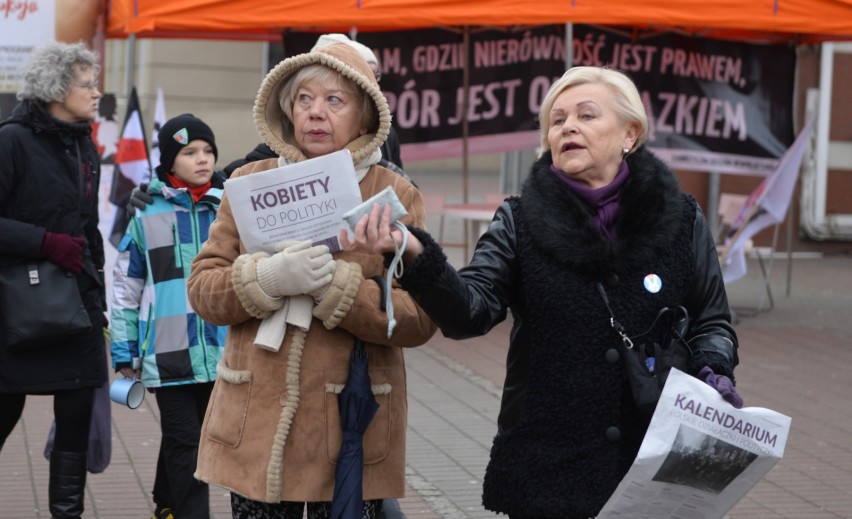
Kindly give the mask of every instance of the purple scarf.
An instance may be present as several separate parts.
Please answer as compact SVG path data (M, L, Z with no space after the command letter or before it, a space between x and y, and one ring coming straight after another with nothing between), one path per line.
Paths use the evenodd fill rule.
M595 213L594 219L597 226L610 241L614 235L614 221L619 209L620 189L628 177L629 169L626 160L623 160L615 177L611 183L606 186L596 189L589 188L577 181L570 178L551 164L550 169L552 173L586 203Z

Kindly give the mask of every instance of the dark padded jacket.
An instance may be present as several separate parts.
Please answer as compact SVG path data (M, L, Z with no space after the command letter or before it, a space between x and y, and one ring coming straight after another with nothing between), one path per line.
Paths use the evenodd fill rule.
M614 240L606 240L594 223L592 211L548 169L552 162L549 153L536 162L520 197L505 202L480 240L470 264L457 273L425 232L414 230L427 247L414 263L407 266L401 282L448 337L462 339L486 333L512 311L514 319L498 428L484 482L484 503L487 509L524 517L585 518L595 516L633 462L647 425L633 403L620 361L610 354L621 339L610 326L608 312L596 284L604 286L612 309L630 336L646 331L662 306L683 305L691 317L687 338L695 355L689 369L695 373L703 364L731 377L737 361L737 338L730 324L730 314L715 248L704 218L693 198L681 192L671 171L643 147L628 158L630 175L622 188ZM647 274L656 274L663 282L659 293L646 290L643 281Z

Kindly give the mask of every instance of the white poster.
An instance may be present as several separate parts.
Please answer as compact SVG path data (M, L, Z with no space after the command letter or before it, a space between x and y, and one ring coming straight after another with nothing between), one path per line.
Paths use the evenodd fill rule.
M48 41L54 40L55 36L56 5L54 0L2 0L0 4L0 92L17 92L21 83L21 69L29 57L34 48Z
M310 240L315 244L326 244L333 253L341 249L338 237L340 230L349 228L342 218L345 212L361 203L361 197L350 152L344 149L340 151L270 170L230 179L225 182L225 189L242 242L250 252L264 251L274 253L274 245L282 241L299 241Z

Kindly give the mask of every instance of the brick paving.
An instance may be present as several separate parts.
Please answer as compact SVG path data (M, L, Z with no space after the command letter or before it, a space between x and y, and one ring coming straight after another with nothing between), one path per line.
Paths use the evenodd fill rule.
M848 374L852 360L852 258L846 253L794 261L790 297L785 296L785 261L777 261L771 278L776 308L753 317L742 317L736 328L740 341L741 366L737 369L738 387L747 405L769 407L792 417L792 427L784 458L727 516L731 519L807 519L852 518L852 379ZM398 503L408 518L489 518L498 516L483 509L480 501L482 480L496 424L510 324L503 323L485 337L455 342L436 335L426 346L406 351L409 392L409 418L407 468L408 495ZM148 518L153 510L150 498L159 439L158 412L150 394L141 408L133 411L114 406L112 465L102 474L88 476L85 518ZM48 464L42 453L52 417L51 397L28 397L23 417L0 454L0 519L46 519ZM732 305L752 305L759 293L759 286L752 275L728 287ZM226 490L211 487L211 518L230 517ZM458 232L461 226L448 220L445 232ZM447 250L455 264L461 263L460 253ZM430 188L430 181L417 178L423 190Z
M748 406L768 407L792 417L791 431L783 460L727 514L730 519L803 519L852 518L852 378L847 374L852 363L852 258L848 254L794 262L792 294L785 298L784 268L778 268L772 281L777 303L772 311L741 319L736 328L739 337L741 365L737 368L738 388ZM451 474L467 469L471 476L466 489L453 482L436 483L452 503L462 503L444 517L498 517L483 510L478 501L455 501L457 493L480 495L482 472L470 471L470 467L485 467L491 438L496 430L497 398L503 375L508 325L501 325L486 337L459 342L435 337L426 348L420 348L408 355L412 426L419 436L429 430L428 451L409 452L409 465L419 471L420 459L438 460ZM760 289L757 280L749 278L728 287L732 304L752 305Z

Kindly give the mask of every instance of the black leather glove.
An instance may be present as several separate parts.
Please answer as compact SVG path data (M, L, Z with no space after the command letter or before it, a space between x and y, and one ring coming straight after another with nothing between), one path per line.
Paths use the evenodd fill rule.
M154 201L153 197L147 193L148 183L141 183L132 190L126 210L128 216L134 216L137 209L144 209Z

